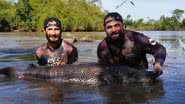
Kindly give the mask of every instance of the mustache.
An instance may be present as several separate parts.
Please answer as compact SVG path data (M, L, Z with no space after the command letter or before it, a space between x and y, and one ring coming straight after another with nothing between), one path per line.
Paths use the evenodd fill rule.
M50 36L58 36L55 34L47 34Z
M120 34L120 32L113 32L109 35L115 35Z
M48 37L56 37L54 38L59 37L61 36L54 34L49 34Z

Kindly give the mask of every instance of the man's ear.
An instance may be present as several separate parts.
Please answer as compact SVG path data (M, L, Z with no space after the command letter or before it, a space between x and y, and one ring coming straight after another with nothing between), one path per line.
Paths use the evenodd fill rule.
M122 25L124 29L126 29L126 25L123 21Z
M104 25L104 31L106 31L106 25L104 23L103 27Z
M62 24L61 30L64 31L65 29L65 28Z
M64 27L62 25L60 33L62 33L64 31Z
M42 29L42 32L45 34L46 33L45 29Z
M124 23L123 25L124 29L126 29L126 25Z

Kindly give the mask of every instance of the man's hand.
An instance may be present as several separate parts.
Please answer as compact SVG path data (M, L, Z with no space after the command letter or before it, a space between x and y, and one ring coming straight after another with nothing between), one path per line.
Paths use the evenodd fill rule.
M160 63L156 62L153 67L154 69L154 73L158 74L159 76L161 73L162 72Z

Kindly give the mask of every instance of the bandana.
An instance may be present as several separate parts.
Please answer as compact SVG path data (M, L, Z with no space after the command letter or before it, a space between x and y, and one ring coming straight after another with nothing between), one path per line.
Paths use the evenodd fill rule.
M110 17L106 19L104 25L105 25L110 22L114 21L118 21L122 22L122 17L121 19L118 15L117 17Z
M54 17L53 17L46 19L44 23L44 29L48 28L46 27L55 26L61 28L62 26L62 25L59 19Z
M60 27L60 25L54 24L49 24L49 22L46 26L46 28L52 26Z
M104 25L105 25L110 22L113 21L119 21L123 23L123 20L120 14L116 12L111 12L113 13L109 13L105 16L104 21Z

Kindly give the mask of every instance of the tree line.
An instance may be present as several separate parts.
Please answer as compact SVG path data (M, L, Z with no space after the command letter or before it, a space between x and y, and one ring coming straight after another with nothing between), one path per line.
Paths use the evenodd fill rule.
M10 31L14 30L21 31L41 31L43 27L43 23L46 18L51 17L55 17L59 18L64 25L63 29L66 31L101 31L103 27L102 25L103 21L102 19L105 15L97 6L86 2L86 0L19 0L16 3L10 0L0 0L0 17L1 31Z
M13 0L0 0L0 31L41 31L43 27L43 22L46 18L51 17L55 17L59 18L62 22L64 31L103 31L103 19L106 14L106 13L100 10L96 5L88 3L86 0L32 0L18 0L18 2L14 2ZM184 11L179 9L176 9L172 11L172 16L170 17L160 16L162 17L158 20L152 20L152 19L146 22L142 19L136 20L132 20L130 15L127 15L127 18L124 19L125 23L129 29L144 30L185 30L185 19L182 18Z
M144 22L144 19L139 19L136 21L132 20L130 15L127 15L127 18L125 19L125 23L128 27L128 28L140 30L170 30L174 31L181 30L185 30L185 18L183 18L184 10L176 9L171 12L173 16L169 17L162 15L159 20L155 20L151 19L146 22Z

